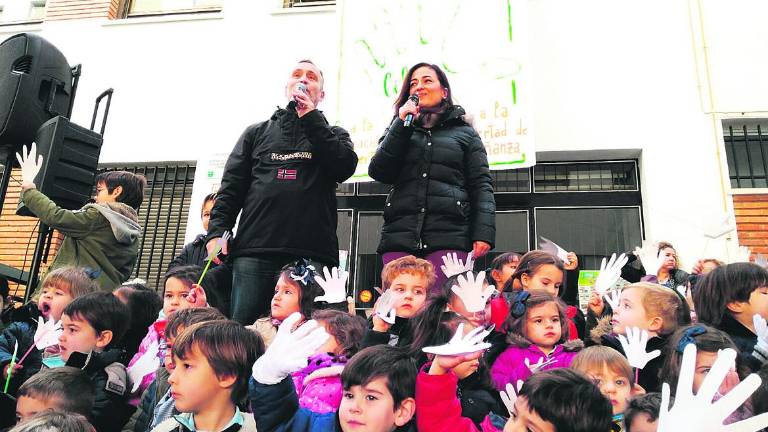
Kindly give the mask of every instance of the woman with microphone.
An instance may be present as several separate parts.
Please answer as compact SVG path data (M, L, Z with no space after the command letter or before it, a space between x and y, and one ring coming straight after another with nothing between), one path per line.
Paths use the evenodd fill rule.
M486 151L479 135L467 119L463 108L453 103L450 86L444 72L435 64L419 63L409 69L394 107L395 116L380 140L380 144L369 165L369 177L392 186L384 207L384 221L378 253L383 254L383 264L406 255L414 255L428 260L439 270L444 255L454 252L464 261L471 250L475 258L483 256L493 247L495 236L495 204ZM436 271L438 277L433 287L440 287L446 278L442 272Z

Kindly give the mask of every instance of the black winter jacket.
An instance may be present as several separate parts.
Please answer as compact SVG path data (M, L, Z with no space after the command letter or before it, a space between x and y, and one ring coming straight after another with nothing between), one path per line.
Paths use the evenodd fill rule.
M178 266L189 265L197 265L201 267L205 267L207 254L206 243L206 234L200 234L191 242L185 245L181 251L170 263L168 267L168 270Z
M16 321L7 326L0 334L0 370L2 370L10 363L13 353L15 344L18 342L17 361L26 353L28 349L34 345L34 335L37 329L37 322L30 316L22 321ZM12 395L16 395L18 389L25 381L38 372L39 372L42 366L42 351L35 348L33 348L23 363L23 367L11 375L11 379L9 383L8 394ZM33 314L38 311L35 303L30 303L23 308L28 308Z
M371 178L393 186L386 201L381 239L378 249L379 253L399 251L423 255L440 249L471 250L473 241L483 241L493 246L495 238L495 202L485 147L475 129L464 120L465 111L459 105L446 109L434 128L404 127L401 119L395 118L380 140L380 144L369 165L369 174Z
M299 118L295 110L278 109L268 121L248 126L228 158L210 221L208 239L219 237L234 226L238 213L242 212L237 233L230 248L232 257L251 256L263 253L279 253L309 258L338 266L338 243L336 235L337 213L335 190L337 185L350 177L355 171L358 159L347 131L339 127L329 125L322 113L316 109Z

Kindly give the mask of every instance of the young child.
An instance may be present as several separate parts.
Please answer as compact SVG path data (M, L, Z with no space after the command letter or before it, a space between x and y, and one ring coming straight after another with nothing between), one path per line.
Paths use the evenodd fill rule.
M274 364L289 353L291 348L285 351L275 347L305 344L314 345L306 338L313 339L313 321L309 321L294 332L279 332L275 341L262 358L254 364L253 375L249 390L258 430L323 432L347 432L360 431L373 432L416 431L411 421L415 413L414 391L417 370L414 361L403 349L386 345L378 345L361 350L347 363L341 376L344 393L337 413L320 414L298 407L297 397L290 374L290 368ZM282 325L292 328L299 319L291 317ZM284 336L287 340L283 343L277 344Z
M640 282L629 285L622 290L619 300L619 307L614 310L611 320L604 318L592 332L592 342L610 347L625 354L617 335L625 335L628 328L637 328L647 331L650 337L646 346L646 353L658 349L663 353L659 356L649 361L643 369L639 370L637 382L644 390L651 392L658 392L661 388L661 382L658 377L661 366L664 362L664 352L667 342L668 336L681 326L690 322L690 313L687 305L675 291L659 285L646 282Z
M12 428L9 432L97 432L84 416L74 413L55 410L46 410L35 415L23 422Z
M77 298L65 308L62 314L63 332L59 338L60 356L70 366L80 366L95 385L95 399L91 417L93 424L99 432L110 431L119 431L134 409L126 403L127 387L128 383L124 363L124 351L114 348L127 329L130 318L130 310L112 294L104 292L93 292Z
M236 405L247 393L251 367L261 353L259 349L262 345L259 336L233 321L208 321L195 324L185 329L177 338L173 347L173 369L168 379L176 409L183 413L167 419L152 430L156 432L172 431L177 429L197 431L206 430L211 431L238 430L244 432L256 432L256 426L252 416L243 414ZM239 424L239 428L228 429Z
M175 408L168 381L173 365L172 350L177 336L188 327L202 322L226 320L225 315L213 308L189 308L179 310L169 315L165 329L165 341L161 346L160 354L163 358L163 364L157 369L154 379L142 396L139 406L123 429L124 431L147 432L169 418L180 413ZM259 348L257 352L263 352L263 348Z
M507 412L499 396L491 381L490 373L485 358L474 358L451 367L458 380L456 391L461 404L461 415L472 420L479 427L489 413L506 416ZM409 349L412 357L419 359L418 364L427 364L427 370L429 362L433 360L431 355L425 356L421 348L429 346L438 346L448 343L462 323L465 336L477 327L463 316L451 311L440 312L433 318L429 320L418 320L421 316L426 315L435 308L431 305L419 315L414 323L414 339Z
M49 369L41 371L29 379L19 388L16 409L16 419L17 423L23 422L38 413L46 410L53 409L76 413L88 417L91 413L94 401L94 389L93 384L84 371L71 367L62 367L54 369Z
M286 266L281 270L271 303L269 316L260 318L247 328L258 333L264 342L266 347L270 345L281 322L293 313L298 311L305 319L310 318L315 307L315 298L324 292L315 280L316 272L312 269L307 260L300 259L296 262Z
M154 322L163 306L163 301L159 295L153 290L149 289L143 280L137 279L120 286L113 292L122 302L128 306L131 313L131 319L130 326L123 338L120 346L126 351L126 356L131 358L137 353L142 340L146 336L148 326Z
M387 344L395 346L405 346L409 344L411 339L409 320L421 310L425 303L428 290L434 283L436 277L434 267L429 261L408 255L389 262L384 266L381 277L384 291L390 290L398 298L395 323L390 325L375 313L372 316L372 328L367 332L362 347L367 347L380 344Z
M716 268L702 278L697 285L693 295L696 312L699 322L710 325L727 333L743 355L755 357L748 364L753 371L759 370L763 359L768 358L768 353L761 353L756 345L757 339L753 318L757 314L768 320L768 270L754 263L734 263Z
M473 356L437 356L428 371L422 371L417 378L416 398L418 430L422 432L469 432L480 431L489 432L502 430L506 432L529 431L556 432L560 431L575 432L602 432L611 430L611 406L594 384L580 374L568 369L556 369L535 374L524 383L514 403L509 420L493 415L488 416L479 427L471 420L461 416L461 408L456 396L456 376L452 371L454 365L462 363Z
M525 380L537 371L558 368L567 368L584 344L579 340L568 341L569 331L564 303L549 293L541 291L519 291L511 306L507 327L509 347L496 359L491 368L491 374L495 387L499 390L504 389L507 383L515 384L519 380Z
M339 408L343 391L340 377L344 367L351 357L359 351L361 342L366 329L366 321L361 317L335 310L319 310L312 313L312 319L325 329L330 336L327 342L317 350L315 354L309 357L307 367L293 374L294 385L298 393L300 407L319 413L335 412Z
M96 188L95 203L86 205L78 211L65 210L36 189L36 185L29 180L22 181L21 199L26 206L41 222L64 234L65 238L54 261L49 268L48 272L64 266L76 265L89 268L99 273L96 281L102 290L110 291L129 278L137 259L142 229L138 221L137 211L142 202L146 180L143 176L124 171L111 171L97 175L95 181ZM25 155L22 173L30 169L29 162L33 165L36 157L33 145L32 153ZM25 175L25 179L32 178Z
M63 267L49 272L43 280L41 293L36 305L31 302L27 308L30 313L26 320L11 323L0 335L0 364L3 382L7 377L11 359L16 341L19 345L16 362L34 345L34 337L38 324L37 320L41 315L44 321L52 320L58 323L65 307L77 297L96 291L98 287L83 268L69 267ZM30 353L21 365L15 364L9 387L9 394L15 394L21 384L41 369L43 352L33 347ZM49 353L55 353L59 347L53 346L46 350Z
M657 432L658 420L661 403L661 393L648 393L631 399L625 411L625 432Z
M196 265L202 267L206 265L206 258L208 254L206 247L206 233L198 235L193 241L185 245L179 254L173 259L169 265L168 270L178 266L189 265ZM217 194L214 192L205 196L201 209L201 215L203 231L207 233L211 212L215 203ZM217 265L212 262L211 267Z
M623 430L624 414L631 398L640 394L644 394L644 390L635 383L633 370L626 358L617 351L611 348L602 346L592 346L581 351L572 361L570 368L579 372L592 379L602 393L611 403L615 430Z
M719 351L730 348L738 352L737 347L727 334L712 327L699 324L682 327L670 336L665 355L665 360L661 369L659 377L661 381L669 384L672 396L676 393L684 348L689 344L695 344L697 349L696 354L696 362L692 384L693 392L697 393L717 357ZM740 383L740 376L746 376L749 372L748 367L744 366L741 358L737 357L736 362L716 394L715 399L719 399ZM727 418L725 423L728 424L751 417L752 413L751 403L747 402L736 410Z
M133 367L146 355L156 355L158 363L163 360L159 348L164 342L164 334L167 317L177 310L195 307L204 307L206 303L204 291L196 284L203 269L197 266L179 266L170 270L164 275L163 282L164 287L161 313L154 322L147 329L146 334L142 340L137 351L128 364L128 372L132 371ZM129 401L135 407L138 403L141 395L154 379L154 372L145 374L137 390L131 394Z
M502 290L507 282L512 276L516 270L521 259L521 255L514 252L505 252L493 259L489 268L488 276L489 278L489 283L492 283L496 286L498 290Z

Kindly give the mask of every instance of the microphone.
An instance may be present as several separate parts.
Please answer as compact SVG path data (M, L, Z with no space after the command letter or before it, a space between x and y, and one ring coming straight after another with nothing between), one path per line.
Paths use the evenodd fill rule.
M405 118L404 123L404 127L411 127L414 116L413 113L408 113ZM419 98L417 94L413 93L407 100L412 101L418 106L419 102Z
M300 82L295 85L295 89L304 93L307 94L307 88L305 84L301 82ZM297 106L301 107L298 100L294 97L288 104L289 108L293 109L295 110Z

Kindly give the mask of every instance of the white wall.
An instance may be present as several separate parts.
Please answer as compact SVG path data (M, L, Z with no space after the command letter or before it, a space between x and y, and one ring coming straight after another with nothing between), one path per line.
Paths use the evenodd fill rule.
M768 111L768 85L761 78L766 65L762 50L768 31L763 25L768 5L758 0L724 2L716 0L591 1L529 0L530 53L535 75L535 133L538 152L601 150L606 157L629 149L640 153L646 235L652 239L668 239L677 245L683 255L700 255L705 246L700 227L730 206L726 172L725 182L720 178L725 162L718 122L724 117ZM45 22L40 33L59 47L71 63L84 63L74 120L88 126L94 97L108 86L116 89L102 153L102 162L207 159L210 153L228 153L245 125L265 119L278 104L284 104L283 87L290 67L298 58L311 58L325 71L327 96L324 106L333 122L339 42L338 18L334 12L278 13L279 1L227 1L223 12L213 19L147 20ZM200 198L211 186L201 181L196 186L188 235L194 235ZM706 244L710 255L723 255L724 244ZM15 33L19 28L0 28L0 38Z

